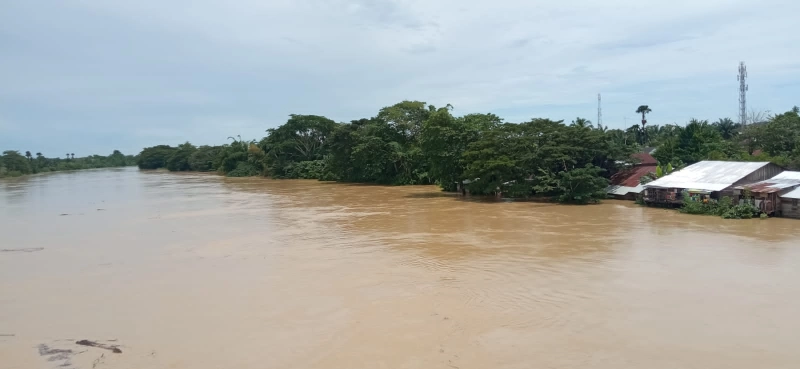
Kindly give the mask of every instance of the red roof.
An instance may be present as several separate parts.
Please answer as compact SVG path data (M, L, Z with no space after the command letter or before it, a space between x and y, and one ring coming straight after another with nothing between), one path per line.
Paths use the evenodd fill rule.
M647 153L641 152L642 153L637 153L630 156L635 159L636 159L638 163L637 165L657 165L657 161L654 157Z
M640 178L650 173L655 173L657 165L638 165L629 169L621 171L613 175L610 179L610 184L616 186L637 187L640 183Z

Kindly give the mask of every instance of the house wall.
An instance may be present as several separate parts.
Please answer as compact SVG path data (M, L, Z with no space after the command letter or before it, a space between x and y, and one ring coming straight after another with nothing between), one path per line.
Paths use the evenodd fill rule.
M800 206L795 206L793 200L794 199L788 199L784 198L781 202L781 216L785 217L794 218L800 219Z
M732 186L725 190L733 189L732 188L737 186L751 183L765 180L769 179L785 171L779 166L771 163L761 168L738 181Z
M682 194L680 190L674 189L649 188L644 190L644 201L650 203L675 204L679 204L683 202Z

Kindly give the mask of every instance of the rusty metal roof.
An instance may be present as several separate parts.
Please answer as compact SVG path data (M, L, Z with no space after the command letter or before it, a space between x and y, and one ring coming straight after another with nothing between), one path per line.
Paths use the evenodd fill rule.
M753 192L760 193L771 193L794 189L800 185L800 172L785 171L775 177L765 180L749 184L747 184L735 187L735 189L743 190L746 188Z
M633 159L637 160L639 165L657 165L657 160L652 156L648 153L642 152L638 153L636 153L631 155Z
M649 183L644 186L646 188L687 188L700 189L712 191L719 191L731 186L738 181L769 164L769 162L740 162L718 161L702 161Z
M640 178L650 173L655 173L657 166L655 165L641 165L632 167L629 169L621 170L610 177L610 185L620 186L633 187L640 185Z
M644 187L640 182L640 178L650 173L655 173L657 165L638 165L616 173L610 179L610 186L607 187L606 192L615 195L625 195L629 193L639 193L643 191Z
M800 179L796 180L788 179L783 180L782 179L771 179L735 187L735 189L743 190L747 188L748 189L753 192L760 193L771 193L778 192L783 190L790 189L800 186Z

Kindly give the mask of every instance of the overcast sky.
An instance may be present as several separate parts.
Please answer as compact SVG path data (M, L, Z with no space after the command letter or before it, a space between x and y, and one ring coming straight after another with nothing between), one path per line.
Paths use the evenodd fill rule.
M232 135L260 139L266 129L283 123L291 113L324 115L341 122L375 115L379 108L407 99L420 100L439 106L453 104L456 114L490 111L513 123L536 117L571 120L578 116L596 121L597 92L603 95L603 123L617 129L637 122L636 106L650 104L650 124L683 123L693 117L714 120L720 117L736 118L738 101L737 62L746 61L750 77L749 106L758 110L785 111L800 103L800 1L674 0L670 1L414 0L0 0L0 149L41 151L46 155L109 153L115 149L134 154L147 145L180 143L215 144Z

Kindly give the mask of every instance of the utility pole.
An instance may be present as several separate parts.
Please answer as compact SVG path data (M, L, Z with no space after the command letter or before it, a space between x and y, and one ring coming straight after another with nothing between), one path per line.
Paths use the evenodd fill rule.
M739 62L739 73L737 79L739 82L739 120L742 127L745 127L747 124L746 109L746 93L750 86L746 83L747 75L747 70L744 62Z

